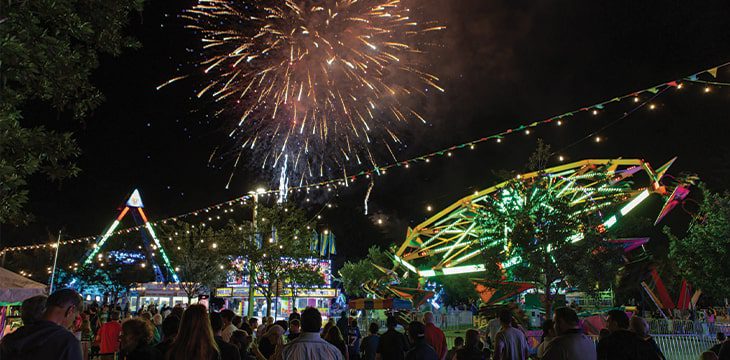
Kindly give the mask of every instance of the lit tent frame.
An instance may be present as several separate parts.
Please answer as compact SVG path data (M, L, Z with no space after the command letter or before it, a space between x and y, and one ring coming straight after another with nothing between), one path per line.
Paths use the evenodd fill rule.
M136 188L129 197L120 213L108 229L97 240L92 249L86 256L82 266L88 266L99 253L121 222L122 219L130 212L138 226L141 221L145 227L139 229L145 243L145 247L148 253L148 258L152 264L155 272L156 281L161 282L166 282L170 280L176 283L180 282L179 278L170 261L143 209L144 205L139 192ZM158 250L163 260L165 268L172 279L167 279L156 262L153 250ZM154 242L155 247L151 248L144 230L145 229Z

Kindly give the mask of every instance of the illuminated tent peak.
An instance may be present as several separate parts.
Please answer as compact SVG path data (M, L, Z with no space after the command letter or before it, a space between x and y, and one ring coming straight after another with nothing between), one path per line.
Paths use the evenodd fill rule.
M112 236L124 217L130 212L139 228L147 255L147 259L152 263L155 274L155 281L160 282L179 282L179 278L170 261L143 209L144 206L138 189L135 189L126 202L125 206L115 220L97 240L93 247L86 255L83 262L83 266L89 266L99 254L109 238ZM164 273L155 260L154 251L158 251L166 271ZM151 238L153 243L148 239Z
M139 208L143 208L144 206L139 192L138 189L135 189L130 196L126 203L126 206L130 207Z

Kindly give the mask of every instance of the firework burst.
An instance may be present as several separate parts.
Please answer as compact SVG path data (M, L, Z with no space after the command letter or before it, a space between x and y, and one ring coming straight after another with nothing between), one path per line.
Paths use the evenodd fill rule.
M222 105L220 112L233 119L229 135L236 142L236 167L242 153L255 154L262 168L271 168L297 175L300 185L334 170L345 175L348 168L364 164L376 166L376 153L389 153L392 157L402 143L397 134L399 128L427 121L405 99L426 95L428 89L443 90L438 84L438 78L428 72L425 55L430 33L445 28L435 23L412 18L411 10L396 0L244 1L240 0L201 0L182 16L190 21L187 26L201 36L204 58L199 64L207 80L197 93L197 97L210 96Z

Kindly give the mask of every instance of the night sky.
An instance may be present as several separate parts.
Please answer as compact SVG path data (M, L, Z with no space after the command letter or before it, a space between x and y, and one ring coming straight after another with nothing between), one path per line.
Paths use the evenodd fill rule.
M430 96L423 112L431 124L401 130L408 145L396 154L400 160L478 138L681 77L730 61L730 2L726 1L555 1L419 0L428 15L446 24L448 29L436 38L443 45L429 56L447 92ZM142 41L142 49L128 51L118 58L104 58L93 79L108 99L83 123L73 121L66 115L38 109L28 112L31 122L42 123L54 129L74 131L83 153L78 162L84 172L58 186L39 178L31 183L31 210L37 218L31 224L17 228L4 225L2 240L4 246L48 242L48 233L63 227L66 238L99 234L110 224L128 193L139 187L149 215L153 220L175 215L240 196L260 185L270 185L272 177L240 166L230 188L225 190L232 158L207 160L215 147L229 145L222 119L214 119L208 103L190 99L196 88L188 81L156 91L156 86L185 71L195 56L185 48L197 48L199 43L176 16L190 1L148 0L143 14L133 15L130 31ZM681 90L670 90L655 100L656 110L641 109L597 134L603 141L596 143L592 137L576 142L592 132L618 119L633 106L628 101L612 105L598 115L583 114L569 119L564 126L545 126L534 129L530 135L514 134L500 143L489 143L406 169L398 169L376 179L369 205L372 216L363 216L363 203L368 183L362 180L347 189L313 194L307 209L314 210L327 201L335 206L323 212L322 224L336 233L339 255L336 262L361 257L372 243L383 246L402 241L408 226L414 226L428 217L427 204L439 209L466 195L497 183L496 169L522 170L539 137L543 139L569 161L591 158L643 158L658 166L675 156L679 157L670 173L695 172L714 190L726 189L730 173L729 129L730 89L717 87L705 95L702 86L694 85ZM690 217L680 210L672 213L667 221L682 223ZM657 197L642 215L654 218L660 202ZM730 71L727 67L719 72L718 79L730 80ZM653 242L666 245L666 239L658 235ZM376 217L386 221L377 226ZM291 201L304 203L300 196Z

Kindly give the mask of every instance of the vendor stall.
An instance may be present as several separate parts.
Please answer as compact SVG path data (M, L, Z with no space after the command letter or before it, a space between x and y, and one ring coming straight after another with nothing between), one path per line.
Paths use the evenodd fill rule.
M22 301L33 296L46 294L46 285L31 280L4 268L0 268L0 338L13 331L18 327L23 326L20 317L20 305Z

